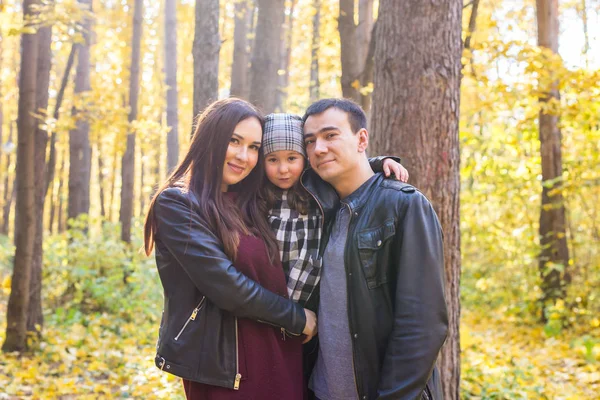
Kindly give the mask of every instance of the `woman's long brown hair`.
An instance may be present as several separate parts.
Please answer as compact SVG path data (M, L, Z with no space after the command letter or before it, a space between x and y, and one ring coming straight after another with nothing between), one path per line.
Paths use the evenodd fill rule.
M236 199L237 207L223 195L221 188L226 151L237 123L249 118L255 118L263 125L263 119L259 111L251 104L235 97L214 102L198 117L197 126L187 153L162 186L160 186L150 203L144 226L144 247L147 255L151 254L155 239L158 234L154 211L154 206L157 198L164 189L182 184L197 199L200 206L199 213L222 242L226 254L234 261L236 257L240 234L252 234L265 239L269 256L273 262L278 254L278 248L266 218L266 210L263 202L259 202L258 194L264 178L264 164L262 152L260 150L257 164L247 177L237 184L229 187L229 191L238 192Z

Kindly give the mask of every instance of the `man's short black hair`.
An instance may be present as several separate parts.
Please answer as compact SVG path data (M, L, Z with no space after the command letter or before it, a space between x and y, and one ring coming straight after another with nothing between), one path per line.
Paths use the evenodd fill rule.
M303 117L303 122L306 122L307 118L313 115L321 114L330 108L336 108L347 113L349 122L353 133L357 133L361 129L366 129L367 125L367 121L366 114L358 104L351 100L343 98L330 98L319 100L308 107Z

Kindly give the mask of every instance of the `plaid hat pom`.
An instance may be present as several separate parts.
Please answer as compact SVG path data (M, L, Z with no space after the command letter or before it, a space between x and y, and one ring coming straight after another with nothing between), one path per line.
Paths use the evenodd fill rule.
M266 116L262 145L263 152L265 156L276 151L295 151L306 157L304 146L302 120L298 115L279 113L274 113Z

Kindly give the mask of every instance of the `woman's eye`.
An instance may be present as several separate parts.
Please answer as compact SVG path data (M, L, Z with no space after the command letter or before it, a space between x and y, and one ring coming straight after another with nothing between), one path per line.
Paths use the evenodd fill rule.
M230 141L230 143L236 144L240 142L239 141L237 138L231 138Z
M255 145L251 145L253 146L250 146L250 148L257 151L260 150L260 146Z

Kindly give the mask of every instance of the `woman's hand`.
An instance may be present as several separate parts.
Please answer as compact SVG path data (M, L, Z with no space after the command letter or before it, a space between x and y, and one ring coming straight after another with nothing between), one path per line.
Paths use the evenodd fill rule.
M306 323L303 332L302 332L306 337L303 342L303 344L309 342L317 333L317 319L316 315L312 310L304 309L305 314L306 318Z
M383 162L383 171L386 177L389 177L394 172L396 179L406 183L408 181L409 175L408 171L399 163L387 157Z

